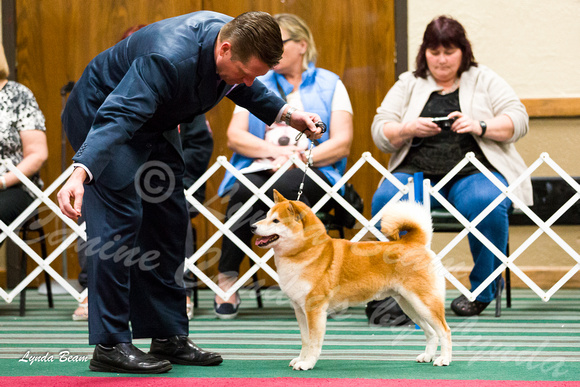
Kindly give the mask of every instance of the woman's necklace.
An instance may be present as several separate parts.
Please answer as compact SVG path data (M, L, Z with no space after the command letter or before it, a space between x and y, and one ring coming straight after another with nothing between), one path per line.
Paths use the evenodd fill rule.
M460 79L456 78L452 86L447 90L443 90L439 91L439 94L442 95L446 95L452 93L458 89L459 87L459 80Z

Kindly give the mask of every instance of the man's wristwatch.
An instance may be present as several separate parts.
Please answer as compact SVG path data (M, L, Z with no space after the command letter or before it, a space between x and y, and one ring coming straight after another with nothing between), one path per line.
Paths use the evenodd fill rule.
M289 126L291 126L290 121L291 123L291 117L293 113L298 109L295 108L290 106L285 114L283 115L282 120L284 122Z
M486 132L487 128L487 126L486 122L482 120L482 121L479 122L480 126L482 130L480 136L481 137L483 137Z

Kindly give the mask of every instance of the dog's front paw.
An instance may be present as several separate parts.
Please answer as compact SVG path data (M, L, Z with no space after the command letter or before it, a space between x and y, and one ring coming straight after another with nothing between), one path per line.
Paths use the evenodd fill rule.
M434 361L433 365L436 366L447 366L450 364L450 360L448 357L444 356L440 356Z
M296 370L308 370L313 369L314 365L316 364L316 360L311 359L309 360L299 360L293 365L293 369Z
M428 363L432 361L433 357L433 356L427 353L423 353L418 356L417 355L416 361L420 363Z
M295 357L297 358L292 359L290 363L289 364L290 367L294 367L295 364L301 360L300 357Z

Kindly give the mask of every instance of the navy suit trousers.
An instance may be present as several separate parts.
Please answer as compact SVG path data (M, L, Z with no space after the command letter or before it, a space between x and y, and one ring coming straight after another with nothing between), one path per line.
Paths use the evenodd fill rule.
M189 220L183 188L184 161L173 146L160 135L159 140L148 145L152 150L148 160L138 172L134 182L121 189L114 190L99 182L85 186L83 211L87 224L87 254L89 301L89 344L113 345L120 342L131 342L132 338L164 338L172 335L188 335L188 320L186 314L185 292L182 281L185 252L184 241Z

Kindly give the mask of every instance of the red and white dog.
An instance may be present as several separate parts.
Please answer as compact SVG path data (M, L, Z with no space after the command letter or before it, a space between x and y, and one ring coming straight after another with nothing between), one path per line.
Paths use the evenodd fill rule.
M444 305L445 289L444 277L438 273L434 254L428 247L432 237L432 223L430 215L421 205L411 202L400 202L389 206L381 222L381 231L389 238L390 242L354 242L329 237L324 226L308 206L301 202L288 200L274 190L275 204L268 213L266 218L254 224L252 230L259 237L255 243L262 248L273 248L281 288L292 302L301 332L302 348L299 356L291 361L290 365L296 370L312 369L319 358L326 329L327 311L339 306L359 304L366 301L394 296L405 313L424 330L427 343L425 351L416 358L417 362L433 362L437 366L450 365L452 354L451 332L446 322ZM439 341L441 345L441 355L434 360ZM400 238L399 231L408 231Z

